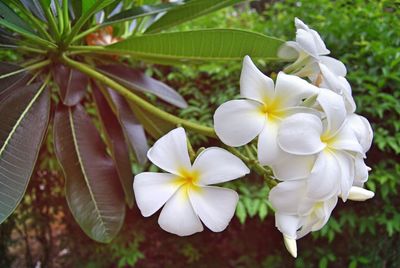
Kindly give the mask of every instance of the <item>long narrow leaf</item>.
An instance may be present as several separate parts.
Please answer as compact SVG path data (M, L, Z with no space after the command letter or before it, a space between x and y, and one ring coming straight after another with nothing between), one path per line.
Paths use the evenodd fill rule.
M164 12L174 7L177 4L173 4L169 3L170 4L149 5L145 5L138 7L134 7L130 9L126 10L123 11L105 20L103 23L104 26L124 21L128 20L132 20L138 18L146 16L153 15L163 12Z
M186 108L187 104L183 97L177 92L173 89L167 85L159 81L147 76L139 71L133 69L123 65L106 65L104 66L100 66L98 67L102 72L118 81L123 84L130 89L135 90L140 92L151 93L155 95L161 99L169 103L181 108Z
M68 108L60 105L56 112L54 126L55 147L57 157L64 171L66 179L66 197L71 211L75 219L87 235L98 242L109 243L118 233L123 223L125 215L125 206L122 189L118 179L118 175L114 164L111 158L107 155L105 146L102 141L93 123L80 104L76 106Z
M32 12L35 16L39 18L43 21L47 22L46 16L45 15L40 4L40 0L20 0L25 7Z
M275 38L252 32L242 30L226 29L208 29L206 30L201 30L182 32L165 33L148 35L131 37L123 41L106 47L109 52L114 52L118 54L126 53L145 60L162 60L180 62L196 61L235 60L242 60L245 55L249 55L254 58L271 59L277 59L277 51L284 41Z
M215 11L244 1L245 0L221 0L217 1L213 0L193 0L185 4L177 7L169 11L159 19L157 20L147 28L146 33L153 33L158 32L176 25L186 22Z
M1 1L0 2L0 21L6 21L10 24L14 25L26 31L33 33L34 31L27 25L25 21L24 21L7 5Z
M27 77L27 72L21 72L11 76L1 79L0 80L0 96L2 96L7 93L10 89L15 87L16 85L20 83L20 81ZM9 63L4 62L0 62L0 76L6 74L11 73L18 70L22 68L21 66L16 65Z
M18 89L6 98L0 106L0 212L0 224L13 212L22 199L35 165L41 144L47 128L49 118L50 104L50 97L49 90L39 84L33 84Z
M61 99L63 103L68 106L73 106L77 104L82 100L85 95L87 86L89 82L88 77L75 69L71 69L63 65L59 65L54 68L54 77L59 86L61 95Z
M129 151L127 145L123 131L119 122L108 103L106 99L94 83L92 90L98 113L99 113L102 125L106 135L106 140L117 169L118 174L125 194L125 199L130 208L132 207L134 201L132 184L133 182L133 177L129 155Z
M115 105L116 109L117 116L124 131L129 141L131 146L135 153L137 160L140 164L144 164L147 160L147 156L148 146L143 126L140 123L133 112L130 109L128 104L124 98L114 91L108 88L108 93L111 99Z

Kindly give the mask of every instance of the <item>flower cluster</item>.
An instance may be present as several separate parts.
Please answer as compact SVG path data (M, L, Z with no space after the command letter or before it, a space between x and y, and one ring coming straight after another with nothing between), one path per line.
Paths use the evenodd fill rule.
M280 72L276 79L276 83L259 71L247 55L244 60L240 83L242 100L232 100L220 106L215 113L214 120L216 133L225 144L232 146L240 146L248 143L258 136L258 159L261 164L270 166L280 183L270 191L269 199L276 212L276 226L283 233L285 244L292 255L297 256L296 240L313 231L320 230L326 223L340 196L344 202L348 199L363 200L373 197L374 193L361 188L368 177L369 168L364 163L365 153L369 150L372 140L372 130L369 123L365 118L354 113L355 109L350 86L345 77L346 69L343 63L326 55L330 53L317 32L311 29L297 18L295 22L297 28L296 41L289 41L279 54L288 58L296 56L296 61L284 70L292 75ZM308 77L309 82L299 77Z
M275 82L260 71L248 55L244 59L240 82L241 99L228 101L220 106L214 114L214 126L217 136L228 146L236 147L245 145L257 139L258 163L264 166L269 166L279 183L270 191L269 200L276 212L276 226L282 232L286 247L293 256L297 256L296 240L313 231L321 229L327 222L339 198L362 201L373 197L374 193L362 188L368 177L369 169L364 162L365 155L371 146L373 133L369 122L363 117L354 113L356 108L349 84L345 78L346 69L343 63L326 55L330 53L318 33L296 18L295 22L297 30L296 41L289 41L280 51L280 56L296 60L282 72L278 73ZM238 199L237 193L232 190L208 185L224 182L244 176L250 172L242 160L223 149L214 147L201 151L192 165L188 152L186 135L183 128L177 128L158 140L148 152L148 158L157 166L169 173L141 173L135 177L134 190L138 206L144 216L150 216L164 206L159 217L159 224L164 230L182 236L189 235L204 230L200 220L212 231L223 231L233 216Z

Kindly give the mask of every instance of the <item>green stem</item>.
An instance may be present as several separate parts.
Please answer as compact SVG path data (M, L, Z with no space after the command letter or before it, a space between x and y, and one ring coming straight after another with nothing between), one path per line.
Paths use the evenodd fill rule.
M62 4L63 18L65 25L65 30L64 32L68 35L71 30L71 23L69 17L69 7L68 0L63 0Z
M58 26L59 32L61 37L64 31L64 21L63 12L61 8L60 4L58 0L56 0L55 3L56 8L57 12Z
M64 53L62 56L62 61L67 65L84 73L90 77L97 80L102 83L108 86L129 100L148 112L162 119L175 125L179 124L187 128L209 137L215 138L217 137L215 133L213 128L204 126L190 121L185 120L162 110L141 98L125 87L104 75L100 73L88 66L82 63L73 60L68 58Z
M11 76L12 76L25 71L30 71L38 69L50 64L52 62L49 60L46 60L39 62L23 68L21 69L16 70L16 71L5 74L0 76L0 80L1 79Z
M57 37L56 40L59 40L61 35L56 23L55 19L51 11L50 6L46 7L45 5L42 5L42 8L45 13L46 16L49 24L50 29L51 29L56 36Z
M226 146L224 147L233 154L240 158L243 162L245 162L247 166L251 168L255 171L260 175L264 177L265 181L268 185L271 188L275 187L278 183L272 178L273 174L272 171L268 168L263 167L259 162L251 158L249 158L243 154L237 149L232 147Z
M35 48L24 46L18 46L17 48L21 50L28 51L28 52L32 52L40 54L47 54L47 51L41 49Z

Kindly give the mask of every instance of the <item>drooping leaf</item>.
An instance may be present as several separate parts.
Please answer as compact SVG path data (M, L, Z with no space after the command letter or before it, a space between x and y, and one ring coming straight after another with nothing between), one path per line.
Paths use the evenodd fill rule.
M130 89L135 90L141 92L151 93L155 95L161 99L169 103L181 108L186 108L187 104L183 97L173 89L167 85L144 74L127 66L119 65L106 65L104 66L100 66L98 67L102 72L116 80Z
M167 4L163 3L165 4L153 5L145 5L125 10L105 20L103 23L104 26L124 21L128 20L132 20L138 18L146 16L153 15L163 12L164 12L177 5L169 3Z
M91 7L95 5L97 1L95 0L84 0L86 1L81 1L81 7L82 13L86 13Z
M249 55L253 58L272 59L277 59L277 51L284 41L257 33L242 30L226 29L209 29L205 30L200 30L181 32L155 34L140 36L134 36L123 41L104 47L111 52L129 54L137 58L153 61L158 61L163 60L171 62L205 61L228 60L242 60L245 55Z
M23 72L10 76L6 77L2 79L0 79L0 99L1 101L3 95L4 97L10 90L24 81L27 76L27 72ZM6 74L11 73L18 70L22 68L21 66L16 65L9 63L4 62L0 62L0 76Z
M7 22L8 24L15 25L15 26L24 30L28 32L34 32L27 24L27 23L18 16L8 5L1 1L0 2L0 22Z
M157 139L176 127L176 126L157 117L147 112L140 107L132 103L129 103L130 106L132 110L135 114L138 119L145 129L153 138Z
M147 157L148 145L143 126L141 125L139 120L137 119L135 115L130 109L128 104L124 98L114 91L108 88L107 93L109 94L110 98L115 105L117 116L124 131L129 141L131 146L135 153L137 160L141 165L147 162Z
M20 0L25 7L25 8L29 10L37 17L43 21L47 22L47 21L46 17L42 8L39 0Z
M75 219L87 235L98 242L108 243L116 236L122 226L125 215L125 206L123 194L116 169L112 160L106 153L106 149L93 123L80 104L73 107L66 107L61 105L57 108L54 123L55 148L57 157L63 169L65 176L66 197L71 211Z
M74 69L71 69L61 64L55 67L53 72L55 80L59 86L60 90L61 99L64 104L68 106L73 106L77 104L82 100L85 95L87 86L89 81L88 77L84 74Z
M129 151L127 145L123 131L119 122L108 103L106 99L94 83L92 89L92 90L98 113L100 116L103 128L105 131L107 143L110 150L117 169L118 175L122 185L125 195L125 199L130 208L132 207L134 202L132 182L133 184L133 177L129 155Z
M18 89L3 100L0 106L0 210L0 224L12 213L20 202L23 196L34 168L38 155L40 147L48 125L50 106L50 97L49 90L39 84L32 84Z
M213 0L192 0L185 4L178 6L174 8L169 11L159 19L157 20L147 28L146 33L153 33L158 32L171 27L194 19L205 15L218 10L244 1L245 0L221 0L217 1Z

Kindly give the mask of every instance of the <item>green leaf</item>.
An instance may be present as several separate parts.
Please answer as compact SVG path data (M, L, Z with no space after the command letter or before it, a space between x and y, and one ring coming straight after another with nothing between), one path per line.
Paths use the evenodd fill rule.
M127 204L132 207L134 202L133 191L133 177L129 155L129 152L121 126L118 120L114 114L106 99L94 83L92 90L98 113L100 117L104 131L106 135L106 140L117 169L118 175L124 191Z
M102 24L104 26L116 23L122 22L128 20L132 20L138 18L157 14L168 10L177 5L173 4L160 4L158 5L145 5L138 7L134 7L130 9L126 10L123 11L111 17L106 19Z
M4 96L14 88L18 86L22 86L21 83L25 82L27 77L27 72L21 72L11 76L0 79L0 102L3 97ZM11 73L15 71L19 70L23 67L9 63L4 62L0 62L0 76L6 74Z
M90 10L90 8L94 6L94 3L95 5L97 1L95 0L84 0L86 1L81 1L81 7L82 13L85 13Z
M71 211L75 219L87 235L98 242L108 243L117 235L123 223L125 215L125 205L122 191L115 166L111 158L107 155L105 146L101 139L99 134L93 123L80 104L73 107L67 107L60 105L56 111L54 122L55 151L58 159L63 169L65 176L66 197Z
M34 84L22 87L16 90L3 101L0 106L0 212L0 224L13 212L22 199L35 165L41 144L47 128L49 118L50 106L50 97L49 90L39 84Z
M8 24L15 25L15 26L24 30L32 33L34 32L12 9L7 5L1 1L0 2L0 22L7 22Z
M259 207L258 210L258 214L260 219L263 220L265 219L268 214L268 207L266 203L267 202L261 202Z
M240 199L237 205L235 214L236 214L237 218L238 217L241 224L244 224L247 216L246 211L246 209L242 201Z
M181 108L186 108L187 104L183 97L173 89L167 85L144 74L136 70L132 69L127 66L121 65L105 65L96 67L104 73L127 87L127 88L141 92L150 93L154 94L161 99L169 103Z
M147 161L147 155L148 147L147 140L144 129L124 98L114 91L108 88L107 92L110 97L116 108L116 113L120 123L128 139L131 146L135 153L138 163L144 165Z
M47 22L47 20L42 8L39 0L20 0L22 4L23 4L25 8L32 12L35 16L39 18L43 21Z
M272 59L277 59L277 52L283 41L275 38L252 32L242 30L226 29L208 29L206 30L201 30L182 32L165 33L139 36L134 36L123 41L105 47L106 50L120 54L129 54L137 58L153 61L164 61L177 62L200 61L233 60L242 60L245 55L249 55L253 58Z
M61 64L56 66L55 65L53 74L54 78L58 85L60 89L60 93L61 99L64 105L70 106L74 106L82 100L85 95L87 86L89 82L88 77L82 73L74 69L71 69Z
M244 1L245 0L221 0L217 1L213 0L193 0L185 4L179 6L169 11L159 19L149 26L145 33L155 33L179 24L192 20L196 18L218 10Z

